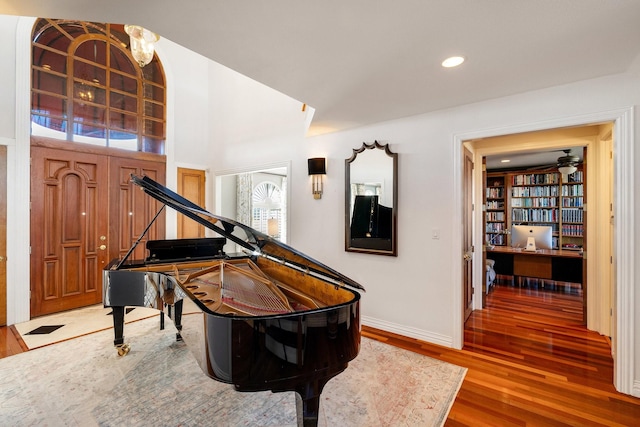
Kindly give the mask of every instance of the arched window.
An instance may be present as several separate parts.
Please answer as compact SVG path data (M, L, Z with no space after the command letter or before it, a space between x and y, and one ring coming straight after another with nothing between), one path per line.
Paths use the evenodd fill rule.
M38 19L34 26L32 41L32 99L31 104L32 136L41 136L117 148L164 154L166 114L166 94L164 73L156 54L150 64L141 69L133 58L129 49L129 38L122 25L47 19Z

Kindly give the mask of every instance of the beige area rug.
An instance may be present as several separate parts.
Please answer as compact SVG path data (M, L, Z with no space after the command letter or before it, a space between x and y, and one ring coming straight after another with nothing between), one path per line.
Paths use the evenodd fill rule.
M165 331L159 330L158 316L128 323L125 333L132 345L131 353L124 357L118 357L112 344L113 331L109 329L43 347L0 360L0 424L15 426L231 426L296 426L295 397L294 392L280 393L263 392L245 393L236 392L232 386L214 381L205 375L184 343L175 341L175 329L171 321L167 319ZM442 426L466 373L467 369L364 338L360 354L343 373L329 381L322 393L319 426Z

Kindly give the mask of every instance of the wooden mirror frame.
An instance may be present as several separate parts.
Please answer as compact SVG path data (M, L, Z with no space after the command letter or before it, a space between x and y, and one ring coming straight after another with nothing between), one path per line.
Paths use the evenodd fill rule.
M388 145L375 141L371 144L363 143L361 147L353 150L352 156L345 160L345 251L392 256L397 256L397 219L398 197L398 153L392 153ZM384 216L380 207L386 207L379 203L377 197L360 201L372 204L369 216L370 220L367 234L361 237L353 237L352 222L352 212L356 207L352 208L352 200L355 200L355 195L352 195L351 168L359 155L366 150L381 150L380 154L390 158L393 169L389 175L392 180L390 186L392 190L392 206L384 210ZM378 220L374 228L373 220L374 216L374 209L376 218L384 217L391 223L382 230L390 229L390 237L384 237L388 231L382 232L383 238L375 235L378 231ZM374 235L370 235L372 229L375 229ZM380 180L384 182L384 177Z

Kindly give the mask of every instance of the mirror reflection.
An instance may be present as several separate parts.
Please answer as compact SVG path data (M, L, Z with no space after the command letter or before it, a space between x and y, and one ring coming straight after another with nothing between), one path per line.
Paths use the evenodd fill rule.
M387 144L382 145L376 141L372 144L363 143L361 147L353 150L353 156L345 161L345 251L397 256L397 238L396 234L397 184L397 153L392 153Z

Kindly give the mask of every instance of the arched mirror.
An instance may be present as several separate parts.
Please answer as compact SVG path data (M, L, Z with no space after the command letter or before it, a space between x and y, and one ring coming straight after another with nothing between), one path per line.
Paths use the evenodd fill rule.
M354 149L351 158L345 160L345 251L384 255L397 256L397 177L398 155L390 151L388 144L383 145L375 141L371 144L363 143L360 148Z

